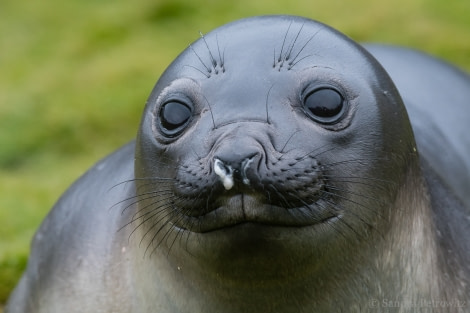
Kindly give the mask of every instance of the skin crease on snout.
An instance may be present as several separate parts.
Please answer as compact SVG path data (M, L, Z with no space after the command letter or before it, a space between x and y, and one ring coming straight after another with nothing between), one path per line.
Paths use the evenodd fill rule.
M470 77L450 65L415 51L384 45L360 45L324 24L294 16L263 16L233 22L202 36L175 59L155 85L145 107L136 139L99 162L67 190L53 208L34 237L28 267L8 302L7 313L44 312L283 312L412 312L417 306L432 305L432 312L470 312L469 230L470 226L470 140L465 136L470 109Z

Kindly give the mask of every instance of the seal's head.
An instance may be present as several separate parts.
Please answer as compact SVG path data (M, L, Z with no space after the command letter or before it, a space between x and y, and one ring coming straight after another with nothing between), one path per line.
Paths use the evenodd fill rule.
M144 112L137 141L135 172L139 199L133 223L148 242L148 251L170 250L168 254L186 254L195 260L217 270L217 275L279 275L293 275L292 269L301 265L304 271L331 265L344 254L338 253L343 249L356 249L369 238L387 230L397 192L404 178L414 146L413 137L403 104L393 84L383 69L362 47L325 25L303 18L284 16L269 16L238 21L220 28L200 38L180 55L163 74L151 94ZM266 267L277 269L270 274L259 270Z

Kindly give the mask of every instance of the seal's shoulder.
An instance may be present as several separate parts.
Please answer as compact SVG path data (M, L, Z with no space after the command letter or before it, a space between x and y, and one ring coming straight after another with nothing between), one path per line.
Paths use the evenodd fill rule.
M75 277L74 291L82 289L80 283L88 279L88 274L98 277L103 274L105 269L99 267L109 255L109 250L114 244L113 237L108 234L116 233L120 226L119 220L120 212L119 208L114 209L114 205L118 204L120 200L127 198L133 191L134 155L135 143L131 142L115 152L98 162L77 180L69 188L60 198L49 213L34 236L27 268L18 286L12 294L10 303L9 312L25 312L36 311L44 301L53 303L57 297L61 297L61 291L72 289L66 283L70 277ZM28 299L27 303L20 299Z
M403 100L409 116L415 136L420 158L428 163L430 167L443 181L470 208L470 159L470 136L468 136L468 120L470 116L470 76L461 70L446 62L421 52L401 47L382 45L371 45L367 44L366 48L381 64L392 78Z
M119 197L123 197L128 191L129 186L126 182L132 180L134 171L134 155L135 143L131 142L98 162L73 183L57 202L45 220L36 237L47 231L49 234L52 230L56 232L62 232L64 227L67 227L69 232L77 228L77 231L81 231L85 228L102 223L108 225L113 214L112 207L118 201ZM90 220L90 216L93 216L93 220Z
M123 182L133 178L134 155L135 143L131 142L99 161L88 170L70 186L66 192L61 196L51 212L51 214L59 214L55 211L61 211L61 214L67 215L73 214L74 211L82 211L87 209L91 206L103 205L116 186Z

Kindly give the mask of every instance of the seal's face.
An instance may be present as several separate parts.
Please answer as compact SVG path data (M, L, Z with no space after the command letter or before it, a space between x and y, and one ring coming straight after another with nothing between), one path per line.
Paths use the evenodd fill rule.
M136 174L139 198L138 211L133 218L151 243L148 247L196 244L190 250L218 251L222 250L264 254L272 260L280 250L290 250L298 254L298 245L305 247L303 258L313 253L348 246L370 235L372 230L387 226L387 217L403 172L392 173L394 168L406 168L398 165L413 142L409 126L403 124L404 109L392 83L371 57L353 42L322 24L298 18L286 17L267 17L254 20L249 19L222 27L197 41L178 57L159 80L150 97L144 114L138 139L136 158ZM214 253L220 259L222 253Z

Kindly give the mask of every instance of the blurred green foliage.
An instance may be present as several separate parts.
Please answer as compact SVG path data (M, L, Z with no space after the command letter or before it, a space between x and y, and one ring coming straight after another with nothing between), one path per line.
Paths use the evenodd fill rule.
M225 2L213 0L145 0L129 1L59 0L25 1L3 0L0 4L0 265L0 307L25 267L31 236L54 202L70 183L96 161L135 136L142 108L153 85L164 69L179 52L198 37L198 31L207 32L224 23L247 16L270 14L288 14L301 15L322 21L338 29L358 41L393 43L418 48L446 59L470 71L470 2L466 0L387 0L383 1L305 0L256 1L244 0Z

